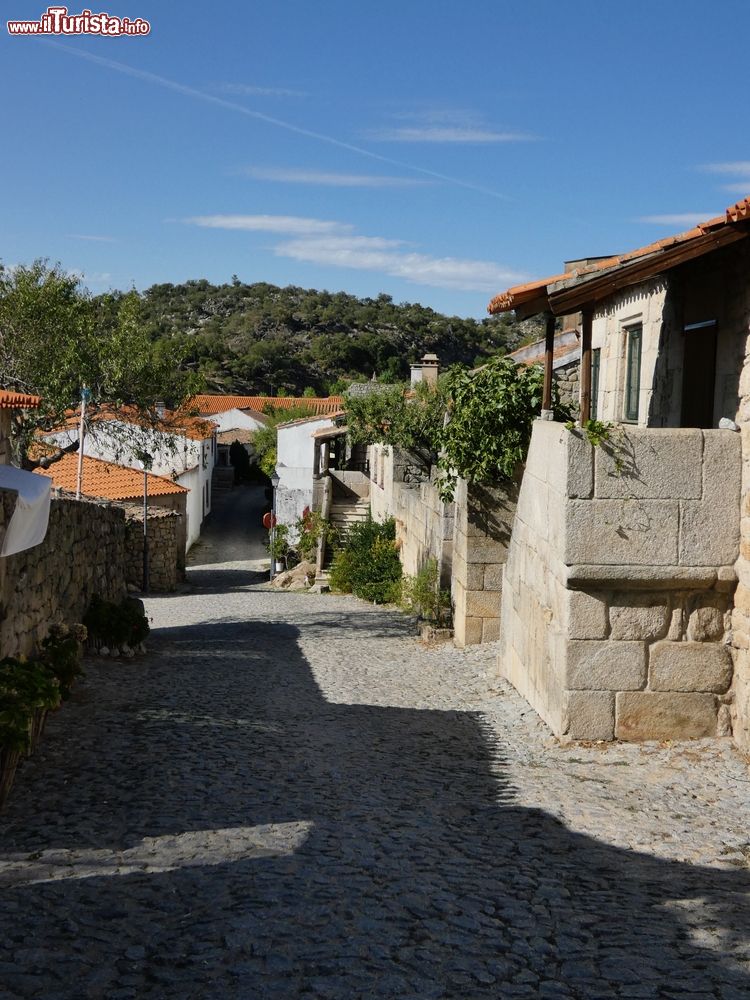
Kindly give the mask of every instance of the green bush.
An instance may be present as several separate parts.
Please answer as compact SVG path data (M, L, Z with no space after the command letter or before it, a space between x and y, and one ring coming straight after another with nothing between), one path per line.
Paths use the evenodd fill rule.
M88 631L89 637L109 646L119 647L126 644L133 647L144 641L150 631L148 620L141 610L140 603L127 597L119 604L105 600L95 594L83 621Z
M325 522L320 512L314 512L306 507L301 517L295 525L299 538L297 546L301 560L306 560L312 562L316 562L318 544L321 538L325 534L326 544L330 546L335 540L335 531L330 524Z
M400 597L402 570L395 542L395 523L392 518L381 524L368 516L367 520L350 528L342 548L335 554L330 575L330 586L338 592L350 592L363 599L376 603L388 603L398 601Z
M5 656L0 662L0 749L27 753L31 748L32 727L37 710L52 710L60 705L60 686L51 669L39 660L26 661Z
M80 653L80 644L87 640L87 628L80 624L69 626L55 623L41 645L40 660L50 669L58 683L62 700L68 699L75 681L82 673Z
M432 557L415 576L403 577L401 603L405 610L435 624L446 627L450 625L452 614L450 590L440 590L438 565L437 560Z

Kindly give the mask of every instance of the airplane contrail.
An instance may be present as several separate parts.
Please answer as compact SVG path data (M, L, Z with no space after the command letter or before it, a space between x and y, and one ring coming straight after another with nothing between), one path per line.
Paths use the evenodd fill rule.
M159 75L104 57L56 42L45 40L46 44L72 55L109 69L175 92L194 99L206 102L306 137L332 145L386 164L408 170L501 200L510 200L508 196L476 184L419 166L385 156L376 152L327 135L248 108L241 104L219 97Z

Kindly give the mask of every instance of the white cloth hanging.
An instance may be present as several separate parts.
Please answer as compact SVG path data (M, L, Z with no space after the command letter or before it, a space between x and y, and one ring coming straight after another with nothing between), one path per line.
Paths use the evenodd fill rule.
M17 492L18 497L0 549L0 556L9 556L40 544L46 536L49 518L52 481L49 477L22 470L12 466L0 465L0 490L12 490Z

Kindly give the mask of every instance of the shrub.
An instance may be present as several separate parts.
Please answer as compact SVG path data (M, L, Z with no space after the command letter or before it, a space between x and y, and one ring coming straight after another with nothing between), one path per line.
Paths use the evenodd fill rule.
M387 603L399 600L402 570L395 542L395 521L390 519L381 524L374 521L368 516L367 520L350 528L342 548L334 556L330 577L331 588L341 592L351 592L362 599L378 603Z
M443 626L449 626L452 615L450 590L440 590L438 565L437 560L432 557L415 576L403 577L401 602L404 609L430 622Z
M80 643L85 642L87 637L87 628L79 624L71 627L55 623L41 645L40 659L51 671L58 683L62 700L68 700L75 679L82 674L80 651Z
M36 712L50 710L59 706L61 696L58 681L48 666L39 660L27 661L5 656L0 662L0 747L7 751L27 752L31 749L32 729Z
M299 536L297 547L301 559L313 562L316 560L318 544L321 538L325 533L326 545L335 542L335 531L323 518L321 512L312 512L309 508L305 508L301 518L297 521L295 526Z
M95 594L83 621L90 637L107 645L116 647L126 645L133 647L144 641L150 631L147 617L143 614L140 602L129 598L124 599L119 605L105 600Z

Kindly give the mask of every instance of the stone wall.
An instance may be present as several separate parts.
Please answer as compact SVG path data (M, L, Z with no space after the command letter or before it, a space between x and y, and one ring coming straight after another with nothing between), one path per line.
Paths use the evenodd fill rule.
M500 618L504 565L507 558L517 499L516 486L498 487L469 485L463 480L458 480L455 496L455 523L453 540L452 589L455 643L458 647L497 640L500 636Z
M500 669L558 734L583 739L659 739L717 735L729 731L732 670L729 626L739 541L741 438L733 432L672 429L631 430L615 436L614 449L593 448L584 437L552 422L536 421L519 499L503 590Z
M554 379L557 384L560 396L560 403L572 407L574 412L578 412L580 401L580 359L577 359L569 364L555 369L553 375Z
M30 655L45 636L52 622L76 622L81 620L94 593L110 600L119 601L126 595L125 570L125 515L123 510L109 505L63 498L52 498L47 538L39 545L12 556L0 558L0 655ZM0 509L0 521L7 524L16 496L6 494Z
M671 332L676 326L676 317L667 296L667 282L660 279L628 289L613 296L594 314L592 330L592 349L601 351L598 394L596 404L598 419L605 421L622 421L625 416L625 397L628 329L639 324L642 328L641 379L640 384L638 425L643 426L669 425L674 426L680 424L679 403L675 414L674 398L679 399L675 371L669 370L670 381L665 398L663 377L656 375L663 355L662 344L671 338Z
M404 574L415 575L432 558L439 566L441 588L451 590L455 642L459 647L496 640L499 636L502 580L515 509L517 488L468 486L464 480L458 480L454 503L446 504L441 501L435 482L435 469L428 481L408 455L379 445L371 447L369 455L371 482L370 498L372 515L377 521L394 516Z
M397 540L400 546L400 556L405 575L416 575L431 558L437 561L442 587L450 587L454 523L454 504L444 504L441 500L433 477L426 481L424 474L407 454L386 446L376 445L370 447L368 455L370 470L370 502L373 519L382 521L389 517L395 518Z
M722 328L719 332L719 355L717 359L717 386L722 392L721 404L723 413L732 416L741 425L742 453L741 545L739 558L736 566L739 583L735 594L732 625L735 671L733 689L733 732L738 745L750 751L750 283L747 276L750 271L750 252L744 251L736 256L731 266L724 269L724 286L721 300L725 311L723 324L725 348L722 352Z
M183 536L181 529L182 515L172 510L155 507L148 507L148 526L149 590L156 592L167 592L175 590L183 575L179 567L184 560L184 544L180 544ZM126 582L140 590L143 582L143 508L138 506L126 506L125 561Z

